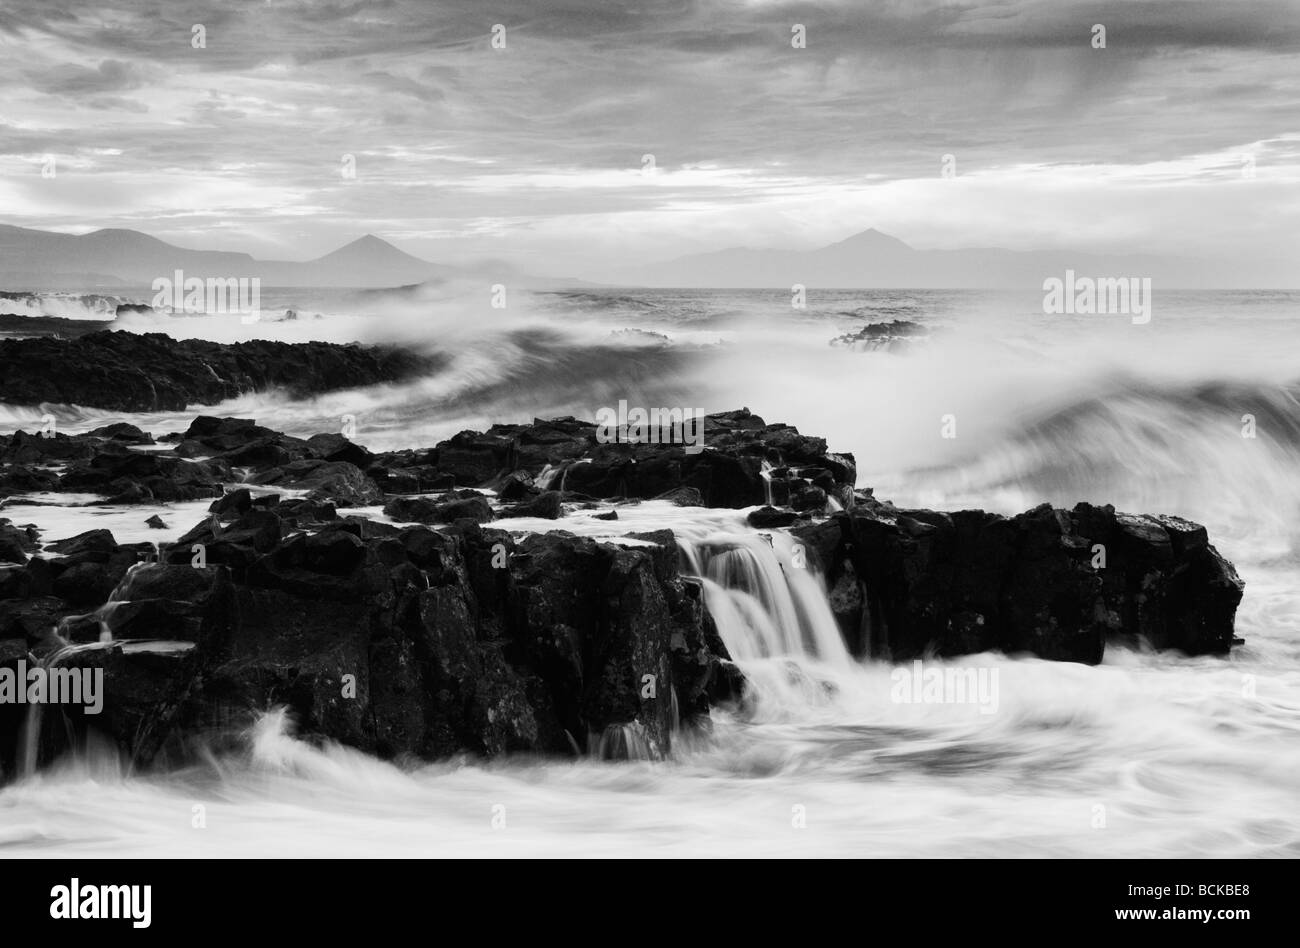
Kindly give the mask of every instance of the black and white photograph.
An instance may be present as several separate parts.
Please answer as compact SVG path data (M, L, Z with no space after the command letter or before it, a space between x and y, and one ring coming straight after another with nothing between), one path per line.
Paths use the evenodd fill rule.
M111 897L97 860L697 859L1030 860L1051 866L1083 860L1276 860L1300 857L1300 8L1298 0L437 0L0 0L0 858L48 861L63 880L33 914L149 926L146 892ZM1244 877L1219 872L1212 890L1162 869L1078 898L1114 928L1168 917L1239 935L1252 907Z

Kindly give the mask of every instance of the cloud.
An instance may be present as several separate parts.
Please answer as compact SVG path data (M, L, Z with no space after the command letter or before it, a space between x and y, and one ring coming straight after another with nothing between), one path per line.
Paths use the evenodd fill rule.
M110 93L128 91L140 88L145 84L144 69L139 65L121 60L105 59L94 68L65 63L56 68L49 68L39 71L33 70L28 73L28 81L34 90L52 95L73 97L99 93Z
M515 0L484 6L479 0L352 2L289 0L234 6L196 2L109 2L90 9L69 0L7 0L0 14L0 175L27 175L35 154L85 155L78 189L102 188L105 200L86 199L86 226L166 226L202 211L190 189L148 190L153 179L212 180L241 199L221 202L224 241L245 230L251 243L288 245L305 258L366 231L431 235L415 248L427 256L519 254L561 270L638 253L671 255L674 242L708 250L754 233L818 243L885 222L916 235L960 232L1010 246L1069 231L1096 238L1098 230L1034 221L1033 202L1062 188L1110 208L1123 181L1161 190L1151 212L1125 211L1115 239L1172 244L1166 221L1193 218L1214 181L1196 156L1229 155L1298 131L1300 4L1263 0L1225 10L1219 0L768 2L764 0ZM985 182L954 204L934 187L944 154L954 154L963 180ZM1283 200L1268 208L1258 242L1273 245L1295 229L1297 207ZM1300 159L1292 151L1270 148L1258 157L1261 179L1286 180ZM6 208L11 222L41 227L40 190L23 181L23 203ZM150 195L128 219L114 195ZM637 173L647 152L662 172L651 181ZM489 35L497 22L506 26L506 49L493 49ZM1094 22L1107 27L1106 49L1090 45ZM806 26L807 49L791 47L794 23ZM340 176L343 155L356 156L356 180ZM192 25L205 25L206 48L191 46ZM308 208L319 225L304 232L300 221Z

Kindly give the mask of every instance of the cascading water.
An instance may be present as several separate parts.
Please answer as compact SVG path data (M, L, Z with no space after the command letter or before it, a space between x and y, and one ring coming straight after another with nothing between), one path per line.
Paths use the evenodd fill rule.
M28 706L19 743L17 756L21 775L26 778L35 774L37 768L44 715L43 712L45 705L41 703L33 703ZM36 666L46 674L59 667L60 663L72 656L88 651L99 650L111 647L111 641L100 641L88 643L67 644L46 655ZM63 722L67 725L67 719L63 716Z
M690 536L683 530L678 541L687 572L701 579L707 606L726 648L748 679L748 700L760 716L825 705L855 664L846 647L828 603L824 582L795 538L781 531L757 533L732 532Z
M108 643L113 641L112 619L115 612L123 605L130 601L129 595L140 571L147 568L152 564L145 562L138 562L129 567L104 604L90 613L62 617L55 629L55 634L64 641L68 641L75 627L87 622L96 622L99 627L99 642Z
M88 614L64 617L53 630L56 639L60 644L39 661L37 667L47 674L73 656L86 652L121 647L134 651L174 652L189 649L193 644L167 640L139 639L121 642L115 640L112 625L113 616L122 606L127 605L142 573L157 568L157 563L139 562L130 566L102 606ZM37 768L43 723L43 704L35 703L28 706L18 750L21 775L26 777L34 774ZM99 625L98 641L77 643L67 641L73 627L89 621ZM64 715L65 727L69 723Z
M773 466L770 462L762 459L760 469L760 476L764 483L765 497L765 504L768 506L773 506L772 472Z
M546 464L536 477L536 485L542 490L552 490L557 477L560 481L558 490L564 492L567 488L567 476L572 468L584 464L592 463L590 458L585 458L572 461L565 461L557 465Z

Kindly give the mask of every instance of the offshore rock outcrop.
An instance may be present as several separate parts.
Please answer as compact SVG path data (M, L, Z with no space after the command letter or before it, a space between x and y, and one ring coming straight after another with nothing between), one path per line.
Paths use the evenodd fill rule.
M394 382L426 373L438 367L438 358L401 349L316 342L292 343L256 340L226 345L195 339L177 340L160 333L139 334L123 331L102 331L67 338L49 337L0 339L0 402L17 405L69 404L127 412L182 410L190 404L214 404L247 393L281 388L295 398L340 389Z
M872 323L866 325L854 332L843 334L832 339L830 343L831 347L846 348L855 351L875 351L904 352L917 343L928 340L931 334L929 329L924 325L905 320L893 320L888 322Z

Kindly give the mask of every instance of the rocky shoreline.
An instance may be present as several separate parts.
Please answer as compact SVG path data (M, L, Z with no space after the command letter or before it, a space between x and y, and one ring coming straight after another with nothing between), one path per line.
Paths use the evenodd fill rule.
M995 650L1084 663L1099 663L1108 641L1137 642L1193 654L1227 654L1243 584L1200 526L1175 517L1125 514L1083 503L1068 511L1043 506L1016 516L900 509L857 488L855 459L785 425L771 424L743 409L707 417L699 454L669 443L601 444L594 424L566 418L463 432L431 448L376 454L336 433L296 439L243 419L197 417L185 433L160 440L124 423L80 434L0 436L0 497L11 503L32 492L96 494L95 505L151 505L211 499L208 514L174 544L120 543L102 528L62 539L0 518L0 669L41 662L104 670L105 702L100 716L60 707L70 726L39 728L38 759L49 760L88 727L109 737L139 764L176 762L248 724L254 711L287 704L308 738L330 738L386 758L522 752L659 757L669 752L676 729L706 724L711 708L742 699L746 685L710 617L701 581L683 573L675 534L666 529L593 539L563 530L576 513L616 522L626 508L654 498L683 507L744 509L754 530L789 530L825 579L831 610L852 653L897 661ZM0 768L11 777L18 765L25 708L0 703ZM519 517L547 520L552 530L520 530Z
M15 405L64 404L126 412L179 411L193 404L213 404L245 394L279 389L296 398L342 389L397 382L436 371L442 364L441 358L398 348L316 342L290 343L262 340L224 344L195 339L176 340L164 334L106 330L87 332L78 324L55 335L0 339L0 403Z

